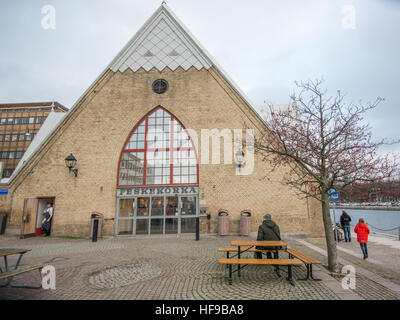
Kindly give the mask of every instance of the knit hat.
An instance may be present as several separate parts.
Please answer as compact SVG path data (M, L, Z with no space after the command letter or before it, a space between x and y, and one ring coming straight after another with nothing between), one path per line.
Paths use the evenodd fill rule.
M271 215L270 214L266 214L263 218L265 219L263 220L271 220Z

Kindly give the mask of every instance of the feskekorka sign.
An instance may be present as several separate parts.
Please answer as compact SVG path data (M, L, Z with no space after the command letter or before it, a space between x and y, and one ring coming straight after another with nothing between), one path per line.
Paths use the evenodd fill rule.
M126 197L147 196L158 196L169 195L173 196L178 195L197 195L199 191L198 186L163 186L159 187L143 187L121 188L117 189L117 197Z

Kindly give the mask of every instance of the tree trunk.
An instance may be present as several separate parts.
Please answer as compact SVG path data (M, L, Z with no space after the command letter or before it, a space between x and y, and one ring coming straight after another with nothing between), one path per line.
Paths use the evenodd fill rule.
M332 227L332 222L330 213L329 196L329 192L324 192L321 194L322 202L322 213L325 232L327 249L328 257L328 269L333 272L338 272L337 257L337 251L336 242L334 237L334 233Z

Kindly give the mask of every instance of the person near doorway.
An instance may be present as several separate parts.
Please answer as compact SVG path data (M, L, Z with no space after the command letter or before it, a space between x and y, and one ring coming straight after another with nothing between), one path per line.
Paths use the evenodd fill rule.
M281 239L279 226L273 221L270 214L265 214L263 223L259 227L258 232L257 241L280 241ZM256 247L256 249L263 250L279 250L279 247ZM256 259L262 259L262 252L256 252ZM274 251L274 259L279 259L279 253ZM267 259L272 259L272 255L271 252L267 252Z
M51 231L51 227L53 216L53 208L51 203L47 203L47 208L44 209L44 213L45 219L43 220L42 229L45 235L46 236L50 236Z
M342 228L344 232L345 240L345 242L351 242L351 241L350 222L352 221L351 217L347 214L347 212L343 210L340 219L340 223Z
M370 231L369 227L365 224L365 222L363 218L361 218L355 228L354 231L357 235L357 239L360 244L361 249L364 257L364 260L368 258L368 247L367 249L368 237Z

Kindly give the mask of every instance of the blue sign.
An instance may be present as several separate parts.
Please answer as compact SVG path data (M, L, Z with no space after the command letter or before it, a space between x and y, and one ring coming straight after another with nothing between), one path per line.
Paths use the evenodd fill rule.
M0 195L8 195L8 189L0 189Z
M329 192L330 195L329 200L338 200L339 198L339 196L336 189L331 189Z

